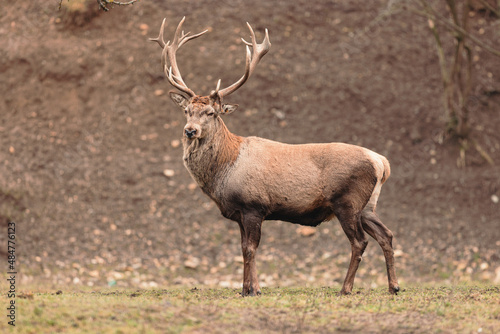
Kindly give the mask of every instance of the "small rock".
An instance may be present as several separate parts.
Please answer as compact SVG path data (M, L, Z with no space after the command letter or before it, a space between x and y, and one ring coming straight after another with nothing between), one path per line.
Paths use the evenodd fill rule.
M176 148L180 146L180 140L172 140L171 142L171 146L174 148Z
M139 284L140 287L144 289L153 288L154 288L158 287L158 283L157 283L154 281L144 281Z
M399 249L395 249L397 250L394 250L394 257L402 257L404 254L405 253L401 250Z
M92 277L96 278L100 276L100 274L98 270L92 270L93 271L89 271L88 275L91 277Z
M248 117L251 116L252 116L258 113L258 109L254 108L252 109L248 109L244 111L244 115Z
M274 108L271 109L271 113L273 113L278 119L283 120L284 120L286 116L284 112L281 110Z
M486 262L484 262L480 264L480 268L481 270L485 270L489 268L489 264Z
M306 226L302 226L298 228L297 227L296 233L300 235L306 237L308 237L313 235L316 233L316 229L312 227Z
M230 288L231 286L231 282L227 281L220 281L219 284L220 287L225 288Z
M200 259L195 257L191 257L183 263L186 268L195 269L199 266L200 262Z
M492 202L496 204L500 203L499 202L499 197L495 194L494 193L491 197Z
M495 277L493 282L496 284L500 283L500 267L497 267L495 271Z
M140 24L139 27L141 31L141 33L142 35L146 35L148 33L149 27L148 25L143 23L144 24Z
M175 175L175 171L171 169L165 169L163 172L163 174L167 177L173 177Z
M322 260L325 260L330 258L331 256L332 258L332 253L328 252L325 252L321 257Z
M493 273L488 271L485 271L481 273L480 277L482 281L490 281L494 278L494 274Z
M124 278L124 274L120 272L114 271L112 271L108 273L108 280L119 280Z

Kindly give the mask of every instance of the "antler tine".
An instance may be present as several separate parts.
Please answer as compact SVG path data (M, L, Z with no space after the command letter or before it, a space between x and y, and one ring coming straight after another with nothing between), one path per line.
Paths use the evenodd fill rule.
M250 31L251 43L247 42L245 39L241 38L241 39L246 45L254 47L257 43L256 42L255 34L252 28L248 22L246 22L247 26L248 27Z
M150 41L155 41L159 44L162 49L164 48L166 44L164 40L164 27L166 20L166 18L164 18L162 22L162 24L160 29L159 36L156 38L149 38Z
M172 68L171 66L167 72L167 68L165 65L165 73L167 77L167 78L171 85L180 90L189 94L189 92L192 92L190 89L183 85L177 82L178 80L179 82L179 78L172 74ZM193 95L190 94L190 96L194 96L195 95L193 91L193 94Z
M184 16L179 23L176 29L174 37L172 44L174 45L178 44L179 40L179 37L182 33L181 40L184 36L184 32L181 29L186 17Z
M241 78L245 77L246 78L245 80L249 78L250 74L250 67L252 59L252 54L250 49L247 45L246 47L246 56L245 69L245 73L243 77Z
M222 105L221 96L219 95L219 91L221 83L221 79L219 79L217 83L216 89L212 91L211 92L209 96L212 103L214 103L218 102L220 107Z
M190 33L190 32L187 33L182 35L181 41L179 44L178 48L179 48L183 45L190 40L194 39L208 32L208 29L205 30L197 34L187 37Z
M217 95L219 91L221 83L221 79L219 79L217 83L217 85L215 91L213 91L212 90L211 95Z
M261 44L257 44L254 31L253 30L249 23L247 21L247 25L249 29L251 34L251 38L252 42L250 43L246 41L242 38L242 40L246 45L251 46L253 50L252 59L252 65L255 67L260 60L269 50L271 46L269 39L268 29L265 29L265 37L262 43ZM258 55L258 60L254 60L254 55Z
M161 62L168 79L171 84L176 88L186 93L192 97L196 95L185 83L179 70L176 59L176 53L179 48L190 40L198 37L206 33L208 30L202 32L195 35L188 36L190 33L185 34L182 30L182 26L185 20L185 17L183 17L176 29L172 43L169 42L165 43L163 35L164 35L164 30L165 18L163 21L158 38L150 39L151 41L155 41L163 48ZM167 73L167 67L170 63L170 68Z
M176 59L176 53L179 48L189 41L209 32L206 30L194 35L190 35L190 32L186 33L182 30L182 26L185 20L183 16L176 29L172 43L164 41L164 28L166 19L163 20L158 37L149 39L157 42L163 48L161 61L166 75L170 83L176 88L186 93L193 98L196 95L185 83L179 70ZM242 40L246 46L246 52L245 73L239 80L228 87L220 90L220 79L215 91L211 92L210 97L221 101L223 97L231 94L243 85L252 74L260 60L269 50L271 46L268 30L265 30L265 37L262 43L258 44L253 29L247 21L247 23L250 33L251 43L243 39Z
M195 96L194 92L191 94L192 91L189 89L183 80L177 64L176 57L176 53L179 48L190 40L191 40L200 36L207 32L208 30L202 32L188 37L189 33L185 34L182 30L182 26L185 20L185 17L183 17L178 26L175 33L174 38L171 45L167 45L166 49L167 49L166 55L171 66L173 71L173 73L179 83L184 86L189 90L188 95Z
M188 37L189 33L191 32L184 33L183 29L182 31L182 26L185 20L185 15L182 20L180 22L176 30L174 38L172 45L177 45L177 49L180 49L179 48L190 40L194 39L208 32L208 29L205 30L197 34Z
M250 31L251 41L251 44L242 38L242 40L246 45L246 57L245 72L243 76L236 82L230 86L221 90L219 93L220 97L226 96L232 93L242 86L252 74L260 60L270 49L271 45L269 38L268 29L265 30L265 37L262 43L258 44L256 41L255 33L249 23L247 21L247 25ZM250 47L252 47L252 52L250 52Z

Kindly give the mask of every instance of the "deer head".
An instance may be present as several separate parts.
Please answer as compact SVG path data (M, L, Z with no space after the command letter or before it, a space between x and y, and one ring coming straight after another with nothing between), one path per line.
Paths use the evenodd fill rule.
M162 56L161 60L165 73L170 84L182 92L170 91L170 97L176 104L184 110L187 120L184 130L184 136L188 139L197 139L204 138L207 134L212 133L217 124L218 117L223 114L228 114L237 109L238 105L234 104L223 104L223 98L233 93L244 84L254 71L256 66L260 60L269 50L271 46L267 29L266 29L264 41L260 44L257 44L254 31L248 23L247 23L251 36L251 42L243 41L246 45L246 59L245 72L239 80L226 88L220 89L221 80L218 81L216 88L207 96L201 96L197 95L185 84L178 67L176 59L176 51L187 42L200 36L209 30L190 36L189 32L185 34L182 30L182 26L185 20L185 16L177 27L173 40L166 43L163 39L165 19L163 20L158 37L150 40L158 43L162 49Z

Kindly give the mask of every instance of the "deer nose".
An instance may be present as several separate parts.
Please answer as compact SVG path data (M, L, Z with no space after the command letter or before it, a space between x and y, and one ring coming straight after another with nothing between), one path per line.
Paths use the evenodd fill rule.
M197 131L196 129L185 129L185 133L188 138L190 139L196 135Z

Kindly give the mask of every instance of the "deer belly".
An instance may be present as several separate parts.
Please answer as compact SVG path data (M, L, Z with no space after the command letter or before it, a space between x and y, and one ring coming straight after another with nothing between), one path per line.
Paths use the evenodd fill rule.
M325 221L330 220L334 218L334 214L330 207L326 207L320 206L318 207L313 207L309 209L305 210L296 210L286 207L277 208L274 212L266 216L265 220L280 220L296 224L304 225L309 226L316 226Z
M292 200L285 197L275 203L270 209L270 213L266 216L265 220L280 220L302 225L313 226L318 226L321 222L332 219L334 215L331 204L322 196L318 196L313 201L312 198L302 197L302 201L297 199Z

